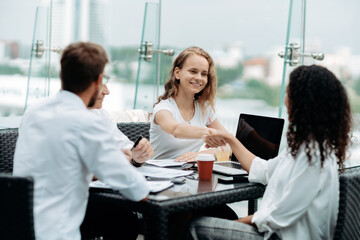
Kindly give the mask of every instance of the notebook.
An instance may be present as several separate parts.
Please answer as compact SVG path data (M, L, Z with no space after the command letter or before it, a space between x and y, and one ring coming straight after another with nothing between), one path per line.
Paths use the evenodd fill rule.
M278 155L284 124L284 119L240 113L237 129L236 137L245 147L255 155L266 160L276 157ZM215 162L213 171L219 173L232 176L243 175L247 175L246 171L242 169L240 164L233 153L231 161Z

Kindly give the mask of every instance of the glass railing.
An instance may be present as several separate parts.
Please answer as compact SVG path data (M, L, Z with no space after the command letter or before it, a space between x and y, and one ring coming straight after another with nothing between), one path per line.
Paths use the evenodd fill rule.
M35 56L34 50L38 40L42 40L45 48L63 47L75 40L96 41L106 47L112 62L109 68L109 74L114 76L108 85L111 93L104 101L104 108L113 111L117 111L138 108L151 112L156 97L163 92L163 84L168 76L173 58L162 54L153 54L151 63L138 54L138 49L151 42L153 49L175 49L175 56L183 49L193 45L201 47L208 51L215 61L219 81L216 105L219 119L230 132L235 133L239 114L243 112L277 117L281 106L281 116L286 119L286 110L281 105L284 91L289 73L295 66L284 65L284 59L279 57L279 53L292 43L297 43L300 47L299 52L324 52L325 56L324 61L318 61L311 58L299 59L299 64L321 64L332 70L342 81L348 90L355 116L354 141L351 158L353 162L360 158L360 126L359 122L360 104L360 59L359 36L357 23L360 18L356 11L360 6L360 2L354 0L344 3L340 2L295 0L289 1L268 1L264 0L244 2L231 0L204 2L187 0L182 1L166 0L147 3L143 1L84 1L78 6L71 6L76 1L49 1L45 7L36 8L37 0L23 0L22 5L27 7L25 10L9 3L7 10L20 22L10 21L6 24L17 31L17 35L5 35L12 31L1 31L0 37L17 43L17 48L9 43L0 41L0 116L22 116L27 96L27 102L52 94L59 89L59 54L45 51L41 59ZM1 119L0 126L4 126L5 121ZM18 121L18 117L9 123Z

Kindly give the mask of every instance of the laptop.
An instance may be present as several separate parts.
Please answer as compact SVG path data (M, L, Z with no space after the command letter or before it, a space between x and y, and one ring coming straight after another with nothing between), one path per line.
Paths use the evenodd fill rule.
M245 147L255 155L266 160L276 157L278 154L283 130L284 124L284 119L240 113L237 129L236 137ZM249 174L245 170L241 168L241 165L233 154L230 161L219 162L215 162L213 170L215 172L231 176L240 176Z

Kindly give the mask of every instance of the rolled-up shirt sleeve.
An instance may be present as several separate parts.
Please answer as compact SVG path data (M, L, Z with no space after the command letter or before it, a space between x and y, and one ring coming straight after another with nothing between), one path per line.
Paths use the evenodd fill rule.
M257 157L254 159L251 165L249 173L249 181L252 182L260 183L264 185L267 185L270 178L274 172L276 168L276 167L283 156L283 154L281 154L277 157L269 160L268 161Z
M277 182L269 184L264 197L264 201L268 201L254 214L252 222L256 224L260 232L268 232L265 234L269 236L278 229L284 228L290 226L298 220L304 215L318 193L319 191L317 183L319 182L320 175L319 168L312 165L305 161L298 161L297 167L291 170L292 172L288 182L282 183L284 187L282 194L278 194L274 189L279 186L274 186L279 183ZM269 180L268 176L270 172L266 170L258 170L263 166L269 165L271 163L266 164L262 162L259 159L255 161L253 176L257 178L260 182L265 182ZM266 177L261 178L258 174L263 173ZM281 173L277 172L276 174L283 174ZM278 176L274 175L275 179Z

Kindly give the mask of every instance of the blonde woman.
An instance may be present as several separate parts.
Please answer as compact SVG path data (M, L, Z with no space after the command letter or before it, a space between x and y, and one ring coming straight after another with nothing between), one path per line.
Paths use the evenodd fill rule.
M174 62L170 72L170 76L165 85L165 90L164 94L160 96L155 104L151 118L150 137L150 141L155 153L153 158L160 159L176 159L180 161L193 161L199 153L200 148L203 143L202 137L210 133L209 127L226 131L217 118L214 107L217 83L214 62L208 53L199 47L189 47L180 53ZM206 150L207 153L213 153L213 150Z

